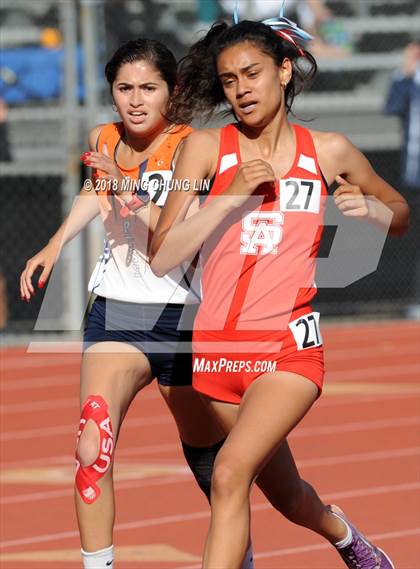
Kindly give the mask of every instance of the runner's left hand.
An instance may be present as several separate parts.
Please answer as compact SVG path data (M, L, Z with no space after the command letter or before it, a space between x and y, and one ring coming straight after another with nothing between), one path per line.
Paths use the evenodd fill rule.
M349 183L341 176L337 176L335 179L339 186L333 195L335 203L338 208L345 216L367 218L369 214L368 202L360 187Z

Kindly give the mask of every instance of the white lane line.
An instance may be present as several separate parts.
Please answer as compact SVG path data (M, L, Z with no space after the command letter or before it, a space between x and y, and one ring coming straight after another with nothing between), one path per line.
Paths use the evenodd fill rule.
M77 385L79 382L79 373L73 373L64 373L53 377L17 380L14 382L2 382L0 386L0 391L18 391L55 386L60 387L64 385Z
M403 319L387 319L382 321L364 320L365 321L350 320L338 323L336 322L325 322L322 326L338 335L353 335L355 329L360 329L364 331L368 328L381 332L388 331L395 336L396 328L399 334L405 331L410 332L417 331L416 322L410 321Z
M5 415L24 413L30 413L50 410L59 409L65 409L70 408L77 409L78 403L78 395L74 397L41 401L29 403L20 403L0 405L0 414Z
M352 368L352 370L340 371L330 371L326 370L326 381L329 382L333 381L364 380L371 378L377 378L382 380L385 377L393 377L399 379L404 375L414 376L412 377L417 379L419 371L419 364L405 365L400 365L398 364L393 366L390 365L381 367Z
M406 448L381 451L377 451L344 455L340 456L322 457L297 460L297 466L300 468L304 468L317 467L327 465L334 465L360 462L364 462L393 459L413 456L417 456L420 452L420 447L409 447L411 448Z
M52 437L63 434L70 434L75 432L75 425L63 425L61 426L57 426L44 428L5 432L0 435L0 440L6 442L11 441L31 439L37 438ZM147 426L167 424L172 423L173 419L171 415L167 414L168 415L163 415L148 417L134 419L130 419L125 422L125 429L141 426Z
M76 408L78 405L78 394L74 397L59 399L51 399L28 403L20 403L0 405L0 413L5 415L9 414L34 412L50 410L58 408ZM147 390L148 391L138 393L136 397L144 400L150 400L159 399L161 396L158 390L153 391Z
M253 556L257 559L264 559L272 557L277 557L286 555L290 555L325 549L328 549L332 546L328 543L321 544L311 545L292 548L288 548L258 553ZM367 535L368 539L374 542L418 535L420 534L420 528L413 528L404 530L383 533L371 534Z
M22 352L22 355L18 356L8 356L6 352L1 363L1 368L5 370L14 370L53 367L60 366L60 367L80 365L80 357L74 355L70 356L60 355L50 355L42 357L43 356L30 355L26 352Z
M209 518L210 513L207 509L206 511L194 512L187 514L181 514L165 516L130 522L116 524L115 531L123 531L145 527L153 527L166 524L177 523ZM391 485L373 488L367 488L357 489L353 491L336 492L329 494L321 495L322 500L328 502L340 499L350 499L356 497L368 496L410 491L420 487L420 482L414 482L395 485ZM4 548L73 538L79 535L77 531L69 531L51 534L47 534L0 542L0 547ZM267 503L258 503L252 506L252 512L264 511L273 507Z
M407 417L391 419L385 419L366 421L353 422L337 424L332 424L324 426L300 427L298 426L291 434L288 438L292 440L295 438L301 438L322 435L333 435L337 433L352 432L367 430L371 430L418 425L420 421L418 416L410 416L412 417Z
M378 393L374 395L368 395L364 393L350 396L346 394L336 395L332 398L326 397L327 393L317 401L314 409L322 408L331 406L359 404L378 402L379 397L381 401L403 399L420 397L420 390L418 393L398 391L394 393ZM0 414L6 415L33 412L38 412L60 408L75 408L78 404L78 395L73 397L62 399L51 399L38 401L31 403L22 403L6 404L0 405ZM160 399L161 395L158 390L152 388L139 393L136 397L142 400L151 400Z
M411 416L409 417L386 419L335 424L331 424L327 426L298 427L293 431L289 437L290 439L315 436L323 434L328 435L332 435L336 433L355 432L362 430L373 430L409 426L419 424L419 416ZM29 429L14 431L7 431L0 434L0 440L6 442L29 439L53 437L64 434L70 434L75 432L75 425L57 425L57 426L34 429ZM125 429L141 426L168 424L174 422L170 414L132 419L128 419L125 423Z
M5 505L24 503L30 503L28 502L47 500L56 499L73 495L74 493L73 489L69 490L60 490L40 492L33 493L27 494L16 495L5 497L0 499L0 504Z
M78 403L78 396L61 399L48 399L37 401L30 403L22 403L4 404L0 405L0 414L6 415L33 412L37 412L59 408L74 408ZM374 395L367 395L363 393L356 395L349 396L344 393L340 398L337 394L333 399L323 396L316 404L316 408L323 407L352 404L356 402L358 403L377 402L379 397L382 399L399 399L416 397L418 393L398 391L394 393L378 393ZM160 399L161 395L157 389L153 390L149 389L139 393L136 397L142 400L151 400Z
M396 400L409 398L415 400L420 396L420 390L418 393L414 392L398 392L392 393L375 393L375 395L369 395L364 393L360 393L356 395L349 395L345 393L341 394L337 394L333 397L327 396L328 397L323 396L318 400L313 408L314 409L342 405L353 405L356 403L359 405L365 403L381 403L388 400L396 401Z
M148 445L132 447L117 448L117 463L119 458L124 457L165 453L173 451L181 448L180 443L173 443L169 444L164 444ZM56 456L41 457L34 459L7 462L7 469L11 469L28 467L44 466L48 464L57 465L64 465L72 463L74 459L74 455L54 455ZM6 468L6 462L3 463Z
M118 491L122 491L134 488L138 488L170 485L183 483L187 482L191 484L193 480L192 474L188 470L186 465L185 467L185 473L179 472L176 476L172 475L164 476L133 481L118 481L114 482L115 487ZM69 489L41 492L11 496L0 499L0 504L4 505L53 499L71 496L74 494L73 488Z
M342 464L383 460L392 460L396 458L415 456L419 453L420 447L411 447L413 448L396 449L388 451L380 451L351 454L333 457L322 457L297 460L297 466L303 470L316 467ZM121 491L135 488L178 483L191 482L192 476L186 466L186 472L173 476L162 476L150 479L135 480L127 481L115 481L116 488ZM73 494L73 489L56 490L13 495L8 497L0 498L0 504L4 505L11 504L65 497ZM180 449L179 445L170 445ZM70 460L70 456L67 464L71 464Z
M304 553L330 549L332 546L328 543L323 543L321 544L315 544L269 551L266 552L254 553L254 559L264 559ZM413 528L404 530L392 532L373 534L368 534L367 538L374 542L413 536L420 534L420 528ZM195 565L190 565L179 568L180 569L201 569L202 565L200 564L193 564Z
M420 354L419 342L409 342L405 343L401 346L395 343L389 343L386 341L383 345L379 345L374 350L372 347L348 348L344 349L325 346L325 355L327 366L330 362L343 361L351 361L352 365L357 365L358 361L365 358L369 359L371 358L383 360L384 357L394 357L398 362L402 355L406 356L411 354L418 355Z

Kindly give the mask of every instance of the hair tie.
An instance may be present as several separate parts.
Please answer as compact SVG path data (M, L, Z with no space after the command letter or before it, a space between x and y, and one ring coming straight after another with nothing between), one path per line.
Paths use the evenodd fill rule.
M269 27L276 32L276 34L295 46L300 56L304 56L305 54L304 49L295 41L304 42L312 40L313 36L301 28L294 22L293 22L284 16L284 8L286 4L286 0L283 0L280 9L279 18L268 18L267 20L263 20L262 23ZM235 0L235 5L233 11L233 22L235 25L239 23L239 0Z
M293 45L297 49L300 56L304 56L304 49L296 42L306 42L312 40L313 36L299 27L296 23L283 16L284 12L286 0L283 0L281 6L278 18L270 18L262 21L262 23L270 27L275 31L277 35L281 37ZM235 0L233 15L233 21L235 25L239 23L239 0Z
M287 32L283 30L278 30L280 31L275 31L276 34L295 46L300 56L304 56L304 51L295 41L292 36L287 33Z
M281 37L295 46L301 56L304 56L304 51L297 41L306 42L312 40L314 37L304 30L298 27L296 23L281 15L279 18L273 18L267 19L262 22L270 27ZM284 4L283 2L281 13L283 12Z

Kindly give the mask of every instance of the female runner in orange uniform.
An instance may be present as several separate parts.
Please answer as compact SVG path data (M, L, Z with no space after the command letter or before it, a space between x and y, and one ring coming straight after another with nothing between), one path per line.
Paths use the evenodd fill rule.
M87 319L82 360L80 393L81 415L76 454L77 466L75 499L85 569L113 569L113 531L115 512L113 481L114 451L125 415L135 396L156 377L159 388L177 424L186 458L203 491L209 498L212 467L223 434L191 386L192 376L191 353L185 348L191 340L188 330L177 329L184 309L193 310L199 300L185 277L185 271L177 269L161 280L150 271L147 256L148 242L168 193L165 185L172 177L173 161L180 143L193 129L173 125L166 119L167 107L177 79L176 61L172 53L160 42L141 38L122 45L108 62L105 72L120 121L94 127L89 135L90 151L82 156L83 161L94 169L93 187L99 191L83 189L71 213L47 245L29 261L21 276L21 294L28 302L34 292L32 276L39 266L43 268L37 285L43 287L64 245L101 212L106 234L104 250L89 283L89 290L97 295ZM125 176L126 190L119 195L112 195L112 188Z

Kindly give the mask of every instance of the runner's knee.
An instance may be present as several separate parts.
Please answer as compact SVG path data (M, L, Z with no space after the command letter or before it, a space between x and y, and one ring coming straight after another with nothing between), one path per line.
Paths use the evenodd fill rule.
M88 420L83 431L78 440L77 444L76 453L79 461L82 466L88 466L95 462L99 454L99 429L96 423L92 420Z
M211 482L214 465L215 460L218 452L224 443L224 439L209 447L194 447L182 441L182 446L185 458L200 488L206 496L210 502L211 490Z
M82 500L89 505L99 497L101 491L97 483L110 469L115 445L111 419L108 412L108 406L105 400L99 395L93 395L88 397L82 409L76 449L76 487Z
M212 480L212 497L229 498L239 493L248 492L251 481L251 476L247 475L246 469L240 461L236 461L231 458L227 459L222 458L221 460L216 459Z

